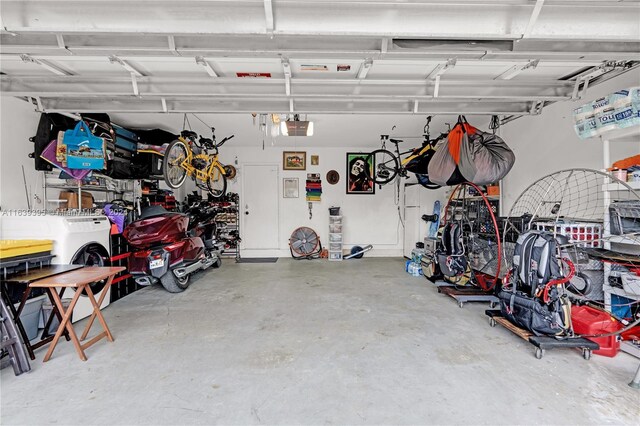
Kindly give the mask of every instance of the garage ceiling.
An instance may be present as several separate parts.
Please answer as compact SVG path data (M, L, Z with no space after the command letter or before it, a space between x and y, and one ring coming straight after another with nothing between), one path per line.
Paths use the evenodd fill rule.
M637 72L640 61L640 1L482 0L452 1L407 0L403 1L352 0L128 1L20 1L2 0L0 83L3 95L29 98L41 111L84 112L308 113L405 114L496 114L508 117L539 113L546 103L579 98L587 87L627 71Z

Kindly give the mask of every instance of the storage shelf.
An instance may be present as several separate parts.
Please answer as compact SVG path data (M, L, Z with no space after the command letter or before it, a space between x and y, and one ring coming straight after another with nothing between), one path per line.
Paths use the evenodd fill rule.
M622 129L616 129L605 133L598 136L603 140L615 141L624 140L635 140L640 141L640 126L633 126Z
M477 200L481 200L484 198L481 196L467 196L462 198L473 201ZM494 196L486 195L484 196L488 199L486 200L499 200L500 198L500 196Z
M605 284L602 289L606 292L631 299L634 300L640 300L640 295L638 295L630 294L624 291L624 289L619 288L610 286Z
M80 189L84 191L108 192L122 194L126 192L124 191L110 189L106 187L102 186L94 186L90 185L82 186L79 189L78 186L66 185L47 185L47 188L59 189L70 190L76 190Z
M603 185L602 189L605 191L628 191L629 189L625 186L619 183L611 183ZM629 181L625 183L634 190L640 190L640 181Z
M622 243L627 244L640 245L640 235L612 235L607 237L607 242L614 243Z

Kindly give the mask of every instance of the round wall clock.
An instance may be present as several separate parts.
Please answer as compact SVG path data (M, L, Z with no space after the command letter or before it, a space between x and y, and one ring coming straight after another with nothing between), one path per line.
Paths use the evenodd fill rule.
M329 170L331 171L327 172L326 178L328 183L332 185L334 185L338 183L340 178L339 173L335 170Z

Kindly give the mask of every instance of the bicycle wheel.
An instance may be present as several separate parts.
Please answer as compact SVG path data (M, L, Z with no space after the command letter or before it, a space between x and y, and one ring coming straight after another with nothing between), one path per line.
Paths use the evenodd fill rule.
M373 181L377 184L382 185L392 181L397 175L400 168L399 160L394 154L387 150L383 149L379 149L370 153L367 158L368 163L370 161L372 156L375 167Z
M187 172L181 165L187 156L188 149L184 142L180 140L173 140L166 149L163 161L163 173L166 184L173 189L177 189L183 185L187 176Z
M207 186L210 194L215 198L220 198L224 196L226 192L227 186L227 181L226 177L219 169L214 167L207 177Z

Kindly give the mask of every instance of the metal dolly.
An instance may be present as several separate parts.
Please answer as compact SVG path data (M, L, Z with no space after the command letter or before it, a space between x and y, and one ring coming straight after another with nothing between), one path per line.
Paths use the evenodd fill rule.
M454 286L439 285L438 288L438 292L449 296L456 300L460 308L463 308L465 302L489 302L492 308L500 301L495 295L486 292L476 287L472 286L468 288L457 288Z
M536 347L535 352L535 358L540 359L544 356L546 349L565 348L570 348L581 349L583 358L587 360L591 359L592 351L600 349L597 343L582 337L575 337L562 339L558 339L552 336L536 336L524 329L518 327L510 322L507 318L503 317L499 310L486 310L485 313L490 318L489 323L491 327L495 327L497 323L530 343Z

